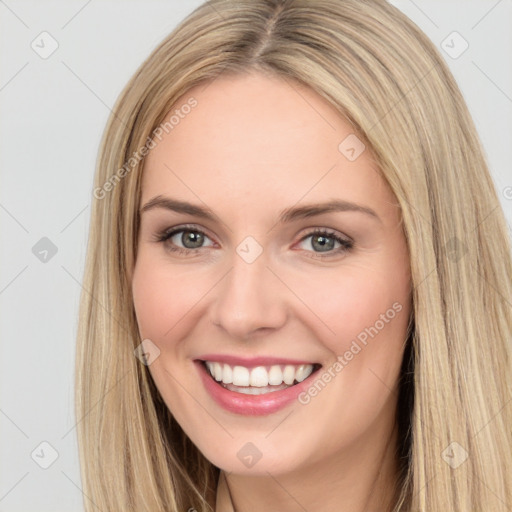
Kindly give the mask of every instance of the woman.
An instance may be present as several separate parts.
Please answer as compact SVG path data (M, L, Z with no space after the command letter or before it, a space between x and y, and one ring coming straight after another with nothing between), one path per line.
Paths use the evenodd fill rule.
M506 225L471 117L451 73L426 36L394 7L383 1L329 0L211 0L196 10L146 60L122 93L107 128L98 160L77 352L77 414L86 510L215 511L279 510L506 511L512 507L512 467L510 343L512 331L512 266Z

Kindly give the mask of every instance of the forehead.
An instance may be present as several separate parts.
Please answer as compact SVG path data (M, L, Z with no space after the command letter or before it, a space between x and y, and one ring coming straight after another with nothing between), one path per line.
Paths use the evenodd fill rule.
M367 199L370 188L377 195L383 183L369 149L365 149L359 157L351 162L340 149L340 143L355 136L353 128L327 101L309 88L287 79L253 73L245 75L222 76L209 83L196 86L179 98L165 119L174 115L173 127L162 135L146 158L143 180L143 199L168 191L189 198L207 198L222 204L227 196L234 201L239 198L251 196L260 204L263 196L267 198L265 205L270 208L272 200L278 198L296 202L305 194L312 201L350 194L351 199ZM194 108L181 108L192 101L196 102Z

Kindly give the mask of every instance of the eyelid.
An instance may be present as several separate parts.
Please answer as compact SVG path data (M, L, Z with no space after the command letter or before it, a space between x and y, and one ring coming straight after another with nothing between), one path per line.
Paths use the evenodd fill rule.
M343 241L353 243L354 241L347 235L336 230L332 228L328 228L319 226L311 226L304 229L305 233L302 235L300 240L302 240L306 237L316 234L325 234L342 239Z
M190 231L199 233L203 235L215 243L214 237L210 236L207 230L203 228L196 225L190 224L184 224L182 225L178 225L161 230L156 233L154 239L156 241L166 241L176 234L183 231ZM196 249L188 249L191 250L198 250Z

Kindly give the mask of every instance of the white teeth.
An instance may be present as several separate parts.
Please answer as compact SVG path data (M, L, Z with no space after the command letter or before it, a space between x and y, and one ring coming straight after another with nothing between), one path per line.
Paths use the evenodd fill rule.
M269 382L269 378L267 370L263 367L256 367L251 370L250 375L250 386L259 387L263 387L268 386Z
M283 381L283 373L280 367L280 366L275 365L270 368L270 370L268 376L268 383L271 385L280 385Z
M240 366L235 366L233 369L232 376L233 384L237 386L250 386L250 374L248 369L244 367Z
M269 367L259 366L251 369L241 366L231 366L225 363L214 362L206 361L206 365L210 373L216 381L235 386L243 387L266 388L269 386L281 386L284 382L284 387L293 385L295 381L301 382L311 375L313 368L313 364L293 365L274 365ZM247 394L255 394L251 392Z
M229 365L225 364L224 364L223 368L223 372L222 379L218 379L221 380L226 384L229 384L233 382L233 373L232 369Z
M284 369L283 374L283 380L285 384L292 385L295 378L295 367L290 365L286 365Z
M297 382L301 382L307 378L311 373L311 372L308 368L309 365L300 365L296 371L295 374L295 378Z
M214 377L217 381L221 381L223 377L223 367L220 363L216 362L214 364Z

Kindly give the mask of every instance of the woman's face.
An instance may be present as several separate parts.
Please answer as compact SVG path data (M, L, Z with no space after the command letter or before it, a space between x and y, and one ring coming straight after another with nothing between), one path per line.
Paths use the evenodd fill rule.
M389 437L395 416L397 383L410 311L410 280L408 254L396 200L379 173L371 154L353 134L353 129L328 103L310 89L280 79L256 74L222 77L186 92L165 119L176 116L154 139L156 145L148 154L143 175L138 253L133 275L133 296L140 333L152 361L148 368L167 406L188 436L211 462L228 472L276 475L323 462L337 453L344 461L364 460L363 453L375 453ZM205 360L215 375L210 377Z

